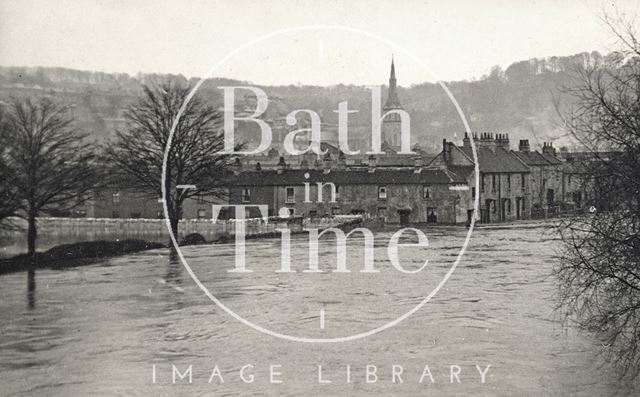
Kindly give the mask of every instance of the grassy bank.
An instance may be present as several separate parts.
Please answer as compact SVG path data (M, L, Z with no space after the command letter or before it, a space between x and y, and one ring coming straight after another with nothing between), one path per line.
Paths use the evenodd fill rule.
M44 252L37 253L37 263L34 269L40 269L44 268L55 269L84 265L94 263L106 258L152 249L163 248L165 244L149 242L143 240L129 239L130 240L112 241L91 241L60 245L52 248ZM29 270L31 268L29 258L27 254L22 254L11 258L0 260L0 274Z

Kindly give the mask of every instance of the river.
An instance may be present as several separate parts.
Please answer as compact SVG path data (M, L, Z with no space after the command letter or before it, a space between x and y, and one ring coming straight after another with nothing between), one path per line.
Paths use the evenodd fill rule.
M164 250L148 251L78 268L11 274L0 277L0 382L3 396L203 395L228 396L253 395L293 396L300 395L375 396L404 395L569 396L601 396L627 392L597 354L604 348L594 337L563 325L556 312L556 284L551 272L560 243L551 228L536 224L527 227L513 226L477 229L459 266L441 290L426 305L398 325L365 338L339 343L306 343L284 340L256 331L215 306L196 285L177 258ZM429 264L421 273L405 274L388 265L386 245L393 231L376 234L375 254L377 273L360 273L363 261L358 239L349 243L348 273L279 273L280 239L250 241L247 250L247 263L252 273L229 273L234 257L233 245L186 247L183 253L201 282L235 314L271 331L298 337L319 338L343 337L382 326L416 306L442 278L454 261L466 232L458 227L427 230L429 249L406 249L399 254L406 270L416 269L428 256ZM292 237L292 269L303 270L308 254L306 236ZM335 266L334 240L323 240L320 245L320 268ZM192 383L188 383L188 376L173 383L173 364L181 375L191 366Z

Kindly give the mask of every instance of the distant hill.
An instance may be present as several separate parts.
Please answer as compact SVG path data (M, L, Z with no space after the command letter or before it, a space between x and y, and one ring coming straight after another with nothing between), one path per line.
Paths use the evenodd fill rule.
M464 111L474 131L509 132L513 146L521 138L528 138L534 146L545 141L555 141L558 146L572 144L558 127L552 99L561 87L571 83L570 75L575 69L599 63L614 65L620 61L620 54L614 53L604 56L596 52L568 56L526 60L514 63L504 70L494 66L490 74L473 81L448 82L447 85ZM195 84L197 79L189 80L181 75L140 74L133 76L122 73L92 72L61 68L27 67L0 67L0 103L6 102L12 97L48 95L70 106L80 128L99 140L112 136L114 129L124 128L123 111L140 94L142 84L173 79L186 84ZM279 98L268 112L266 118L275 119L294 109L307 108L319 111L324 123L337 124L337 116L333 111L341 101L348 100L350 108L360 111L350 116L350 125L370 127L370 92L363 86L341 85L327 87L287 85L262 87L271 98ZM412 137L427 151L437 151L443 137L451 138L455 132L461 138L462 125L454 108L442 89L437 84L426 83L398 89L400 100L412 117ZM246 83L227 79L213 78L204 83L199 94L218 107L222 102L220 85L241 85ZM386 84L386 76L381 76L381 84ZM398 75L398 82L402 83L402 75Z

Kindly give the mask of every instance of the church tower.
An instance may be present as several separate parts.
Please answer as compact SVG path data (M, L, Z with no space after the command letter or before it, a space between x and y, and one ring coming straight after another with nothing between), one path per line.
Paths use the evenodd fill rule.
M393 112L385 117L382 123L382 135L383 145L385 143L395 151L400 150L401 140L401 117L397 112ZM383 109L383 114L391 110L403 109L398 98L397 91L397 84L395 72L394 60L392 56L391 68L389 82L388 96Z

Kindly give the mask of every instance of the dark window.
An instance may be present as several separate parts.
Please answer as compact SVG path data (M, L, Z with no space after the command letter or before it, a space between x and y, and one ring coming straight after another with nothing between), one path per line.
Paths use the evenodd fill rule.
M112 214L112 218L119 218L120 216L118 211L113 211Z
M132 212L131 214L131 218L136 219L140 218L141 217L141 213L139 212Z
M521 189L524 190L525 188L525 175L524 173L520 175L521 177Z
M485 192L485 175L482 175L481 182L481 192Z
M496 192L496 175L492 175L492 191Z
M242 202L246 203L250 202L250 193L251 193L249 188L244 188L242 192Z
M387 197L387 190L386 186L379 186L378 189L378 198L381 199L386 199Z
M474 187L472 187L471 191L472 199L475 199L476 195L476 188Z
M510 191L511 189L511 176L509 173L507 176L507 190Z
M295 203L295 188L293 187L287 187L286 190L286 203Z

